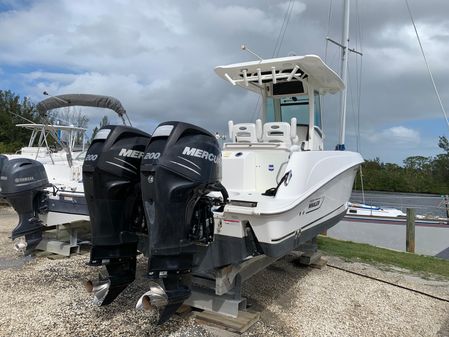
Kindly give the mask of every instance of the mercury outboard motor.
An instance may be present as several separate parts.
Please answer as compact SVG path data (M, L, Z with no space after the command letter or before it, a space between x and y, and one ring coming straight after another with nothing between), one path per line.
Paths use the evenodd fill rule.
M11 237L14 240L19 237L25 236L26 245L23 249L25 254L30 253L39 243L42 239L42 231L44 227L38 216L41 213L45 212L46 204L45 200L46 196L45 188L50 186L44 166L38 161L26 158L18 158L9 160L4 156L0 156L0 197L5 198L19 215L19 224L13 229Z
M228 197L226 191L220 182L221 174L221 152L216 138L207 131L191 124L179 122L168 122L158 125L145 152L141 167L141 185L143 202L149 237L149 252L148 275L153 281L149 291L142 296L137 304L137 308L149 309L157 308L159 312L159 323L165 322L191 294L189 281L192 270L202 261L198 257L199 251L198 245L206 246L213 240L214 224L212 209L215 203L226 201ZM221 191L223 199L214 199L206 195L213 191Z
M140 163L151 136L143 131L127 126L106 126L98 131L87 152L83 166L83 184L91 222L92 240L92 246L90 256L90 265L97 266L106 266L100 273L98 281L87 281L86 286L87 290L94 293L94 303L98 305L108 305L135 279L138 232L147 231L143 226L143 212L141 208L140 177Z

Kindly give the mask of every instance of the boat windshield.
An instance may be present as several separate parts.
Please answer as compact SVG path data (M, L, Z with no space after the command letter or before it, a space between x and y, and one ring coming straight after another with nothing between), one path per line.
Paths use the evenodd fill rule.
M309 100L308 96L291 96L289 97L273 98L269 96L266 100L266 122L285 122L289 123L294 116L297 120L297 125L309 125ZM314 125L321 128L321 111L319 94L316 92L314 96L315 104Z
M84 161L85 157L87 153L87 151L83 151L79 153L74 159L75 160Z

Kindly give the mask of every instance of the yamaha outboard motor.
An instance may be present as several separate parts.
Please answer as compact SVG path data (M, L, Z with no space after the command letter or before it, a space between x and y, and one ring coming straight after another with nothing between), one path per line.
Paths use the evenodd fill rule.
M216 138L207 131L196 126L180 122L168 122L158 125L145 152L141 167L141 185L144 208L149 234L149 250L148 277L154 280L149 291L140 298L137 307L145 309L154 308L159 309L159 323L165 322L190 295L189 281L192 270L200 262L198 245L206 246L213 240L214 224L212 209L217 200L206 196L213 191L221 191L223 196L222 202L227 200L227 194L220 182L221 174L221 152Z
M44 167L41 162L26 158L18 158L9 160L4 156L0 156L0 197L5 198L19 215L19 224L13 229L11 237L14 240L19 237L25 236L26 245L23 249L25 254L30 253L39 243L42 239L42 233L43 225L38 216L41 213L45 212L46 204L46 193L44 189L49 186L47 175Z
M110 303L135 279L138 232L147 231L143 226L143 213L141 209L140 176L140 163L151 136L143 131L127 126L106 126L98 131L87 152L83 166L83 184L91 222L92 240L92 245L90 257L90 265L97 266L105 265L97 281L88 281L85 288L94 293L94 303L98 305L106 305Z
M3 170L3 169L6 165L8 161L8 157L5 156L0 154L0 182L7 179L7 177L2 174ZM1 185L0 187L0 198L4 198L4 196L2 194Z

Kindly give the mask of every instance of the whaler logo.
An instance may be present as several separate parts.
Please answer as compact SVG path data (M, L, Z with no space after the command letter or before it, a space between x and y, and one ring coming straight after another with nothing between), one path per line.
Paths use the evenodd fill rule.
M143 158L144 154L144 152L136 150L122 148L119 153L119 156L133 158L139 158L137 159Z
M309 213L319 209L322 205L324 200L324 196L322 196L322 197L310 200L309 202L308 209L306 212L307 213Z
M216 163L218 162L220 158L216 155L207 151L200 149L195 148L185 147L182 153L184 155L186 155L200 158L208 160L212 162Z

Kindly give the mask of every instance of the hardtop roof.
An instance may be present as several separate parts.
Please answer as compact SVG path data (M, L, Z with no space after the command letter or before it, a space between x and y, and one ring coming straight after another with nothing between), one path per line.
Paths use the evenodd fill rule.
M345 85L339 76L321 60L320 56L312 55L307 55L303 56L292 56L239 63L216 67L215 71L217 75L233 84L259 93L262 85L271 82L275 83L283 81L300 80L307 78L312 80L315 88L322 94L339 92L344 89Z

